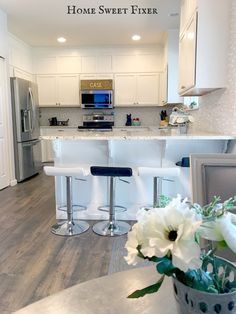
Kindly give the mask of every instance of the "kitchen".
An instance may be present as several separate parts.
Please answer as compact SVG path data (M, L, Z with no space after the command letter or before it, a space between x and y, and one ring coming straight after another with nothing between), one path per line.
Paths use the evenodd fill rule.
M7 75L36 82L38 86L40 111L40 129L42 140L42 161L51 163L54 158L54 151L60 150L59 145L65 145L61 141L62 137L69 137L70 145L66 149L73 151L72 155L76 156L76 151L80 151L79 142L77 148L74 141L97 138L112 146L115 141L111 137L125 137L131 140L147 136L153 140L159 140L160 113L165 110L170 117L172 109L184 101L190 104L196 101L200 104L197 110L187 111L194 119L185 138L193 140L192 145L195 146L197 142L208 147L217 143L222 147L235 139L235 89L234 52L235 48L234 28L235 4L227 1L221 8L209 1L209 8L203 7L203 13L208 12L208 16L199 13L197 62L193 85L192 83L192 73L188 66L180 86L187 86L185 77L190 75L190 84L195 87L181 91L182 95L188 95L188 99L180 97L178 93L179 35L180 1L168 1L162 12L169 24L167 34L155 34L159 42L152 42L149 37L154 26L153 19L158 18L155 14L147 17L150 21L150 34L146 33L146 38L140 27L136 32L133 27L138 25L141 17L137 15L137 21L126 21L128 26L115 27L113 36L108 37L108 33L103 26L100 33L94 31L94 15L84 15L83 26L87 33L72 44L72 35L82 36L75 26L67 35L53 18L48 20L38 37L33 34L27 36L26 26L22 20L23 29L18 29L12 17L19 9L11 13L6 1L0 1L1 14L0 43L0 55L6 59L5 67ZM82 80L112 80L114 95L114 105L112 109L96 110L96 113L104 112L105 116L113 117L115 128L124 128L127 121L127 115L131 114L131 128L112 132L90 133L77 131L77 127L84 124L87 115L93 114L94 110L81 108L80 89ZM5 162L1 164L1 187L16 185L12 132L11 105L4 109L4 123L6 132L0 133L0 137L5 136L4 146L1 151ZM178 127L162 130L162 139L169 141L169 145L181 145L182 151L173 157L173 148L169 151L174 163L189 155L190 141L185 141L184 135L180 137ZM148 182L146 194L138 203L130 204L134 208L152 200L152 183ZM46 34L50 23L55 22L59 30L52 29L55 35L53 41ZM182 21L182 38L184 38L186 26L193 25L194 21L189 24L189 17L186 12L185 21ZM68 44L56 44L56 36L68 36ZM5 87L5 97L10 104L10 80ZM141 41L131 42L130 36L137 33L142 34ZM184 179L182 192L190 195L190 189ZM93 197L104 203L107 201L106 196L100 196L95 193ZM122 192L128 186L124 185L117 194L117 200L122 201ZM212 27L208 21L213 11L217 18L220 11L220 18L211 19ZM27 13L33 24L33 18L30 12L35 12L36 4ZM107 24L117 21L118 17L110 15ZM139 182L135 185L132 181L132 193L136 193ZM67 23L76 23L72 16L67 16ZM80 200L88 206L89 196L85 194L85 200ZM7 32L7 12L11 29ZM203 1L192 1L200 8ZM64 184L57 184L57 190L64 189ZM127 211L130 218L134 219L135 209L132 213ZM121 38L127 33L127 38L122 44ZM224 8L231 4L231 13ZM66 213L57 211L62 219ZM98 26L103 21L96 16ZM181 61L182 67L186 60L185 55ZM53 216L55 220L55 204L53 204ZM148 22L144 18L142 27ZM205 31L207 22L209 32ZM64 191L61 196L65 202ZM197 49L194 45L188 49ZM67 161L61 156L65 165ZM28 186L33 179L26 182ZM134 124L137 120L141 125ZM203 49L200 55L199 47ZM56 142L54 149L52 141ZM212 151L218 153L218 148ZM100 214L99 219L105 217ZM48 4L51 9L54 5ZM74 17L80 19L81 15ZM91 183L89 178L87 184Z

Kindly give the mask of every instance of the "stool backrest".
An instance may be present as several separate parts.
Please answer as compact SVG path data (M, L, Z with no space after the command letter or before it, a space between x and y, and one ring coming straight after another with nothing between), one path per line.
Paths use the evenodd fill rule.
M115 165L117 164L123 166L135 166L137 167L142 166L157 167L161 167L162 163L162 159L164 158L165 148L165 141L155 140L139 140L141 139L135 140L115 140L109 143L109 147L110 165Z
M73 146L73 141L65 140L60 143L61 147L61 151L59 157L58 155L57 164L63 163L62 164L66 163L72 165L95 165L99 166L100 165L104 166L108 164L108 142L105 140L77 140ZM71 152L71 147L73 147L73 152Z

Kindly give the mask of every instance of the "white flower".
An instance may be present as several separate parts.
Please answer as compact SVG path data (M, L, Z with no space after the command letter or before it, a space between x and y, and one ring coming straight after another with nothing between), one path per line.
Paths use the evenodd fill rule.
M228 212L214 221L205 223L203 225L200 229L200 233L203 238L214 241L225 241L231 250L235 253L236 253L236 215Z
M130 263L138 261L133 256L135 252L135 245L141 245L141 251L144 256L151 257L155 256L159 257L163 257L168 254L172 254L172 262L174 266L186 272L190 268L201 268L200 251L200 247L195 241L195 232L202 222L189 207L186 202L186 200L182 201L180 196L177 196L166 208L154 208L148 211L142 210L138 215L138 222L130 233L126 246L128 253L126 260Z

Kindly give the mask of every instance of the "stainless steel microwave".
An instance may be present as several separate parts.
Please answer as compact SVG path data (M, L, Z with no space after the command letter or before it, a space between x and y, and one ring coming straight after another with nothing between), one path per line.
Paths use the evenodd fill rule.
M87 109L112 109L113 107L113 90L83 90L80 92L81 98L81 104L82 108Z

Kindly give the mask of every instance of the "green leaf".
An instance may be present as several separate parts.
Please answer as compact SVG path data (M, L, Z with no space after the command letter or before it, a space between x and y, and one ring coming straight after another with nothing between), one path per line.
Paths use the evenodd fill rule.
M218 241L217 244L217 248L220 249L227 248L228 247L226 242L224 240L222 241Z
M140 290L137 290L128 296L128 298L139 298L145 296L147 294L151 294L157 292L161 286L164 280L164 276L165 278L164 274L159 280L157 283Z

